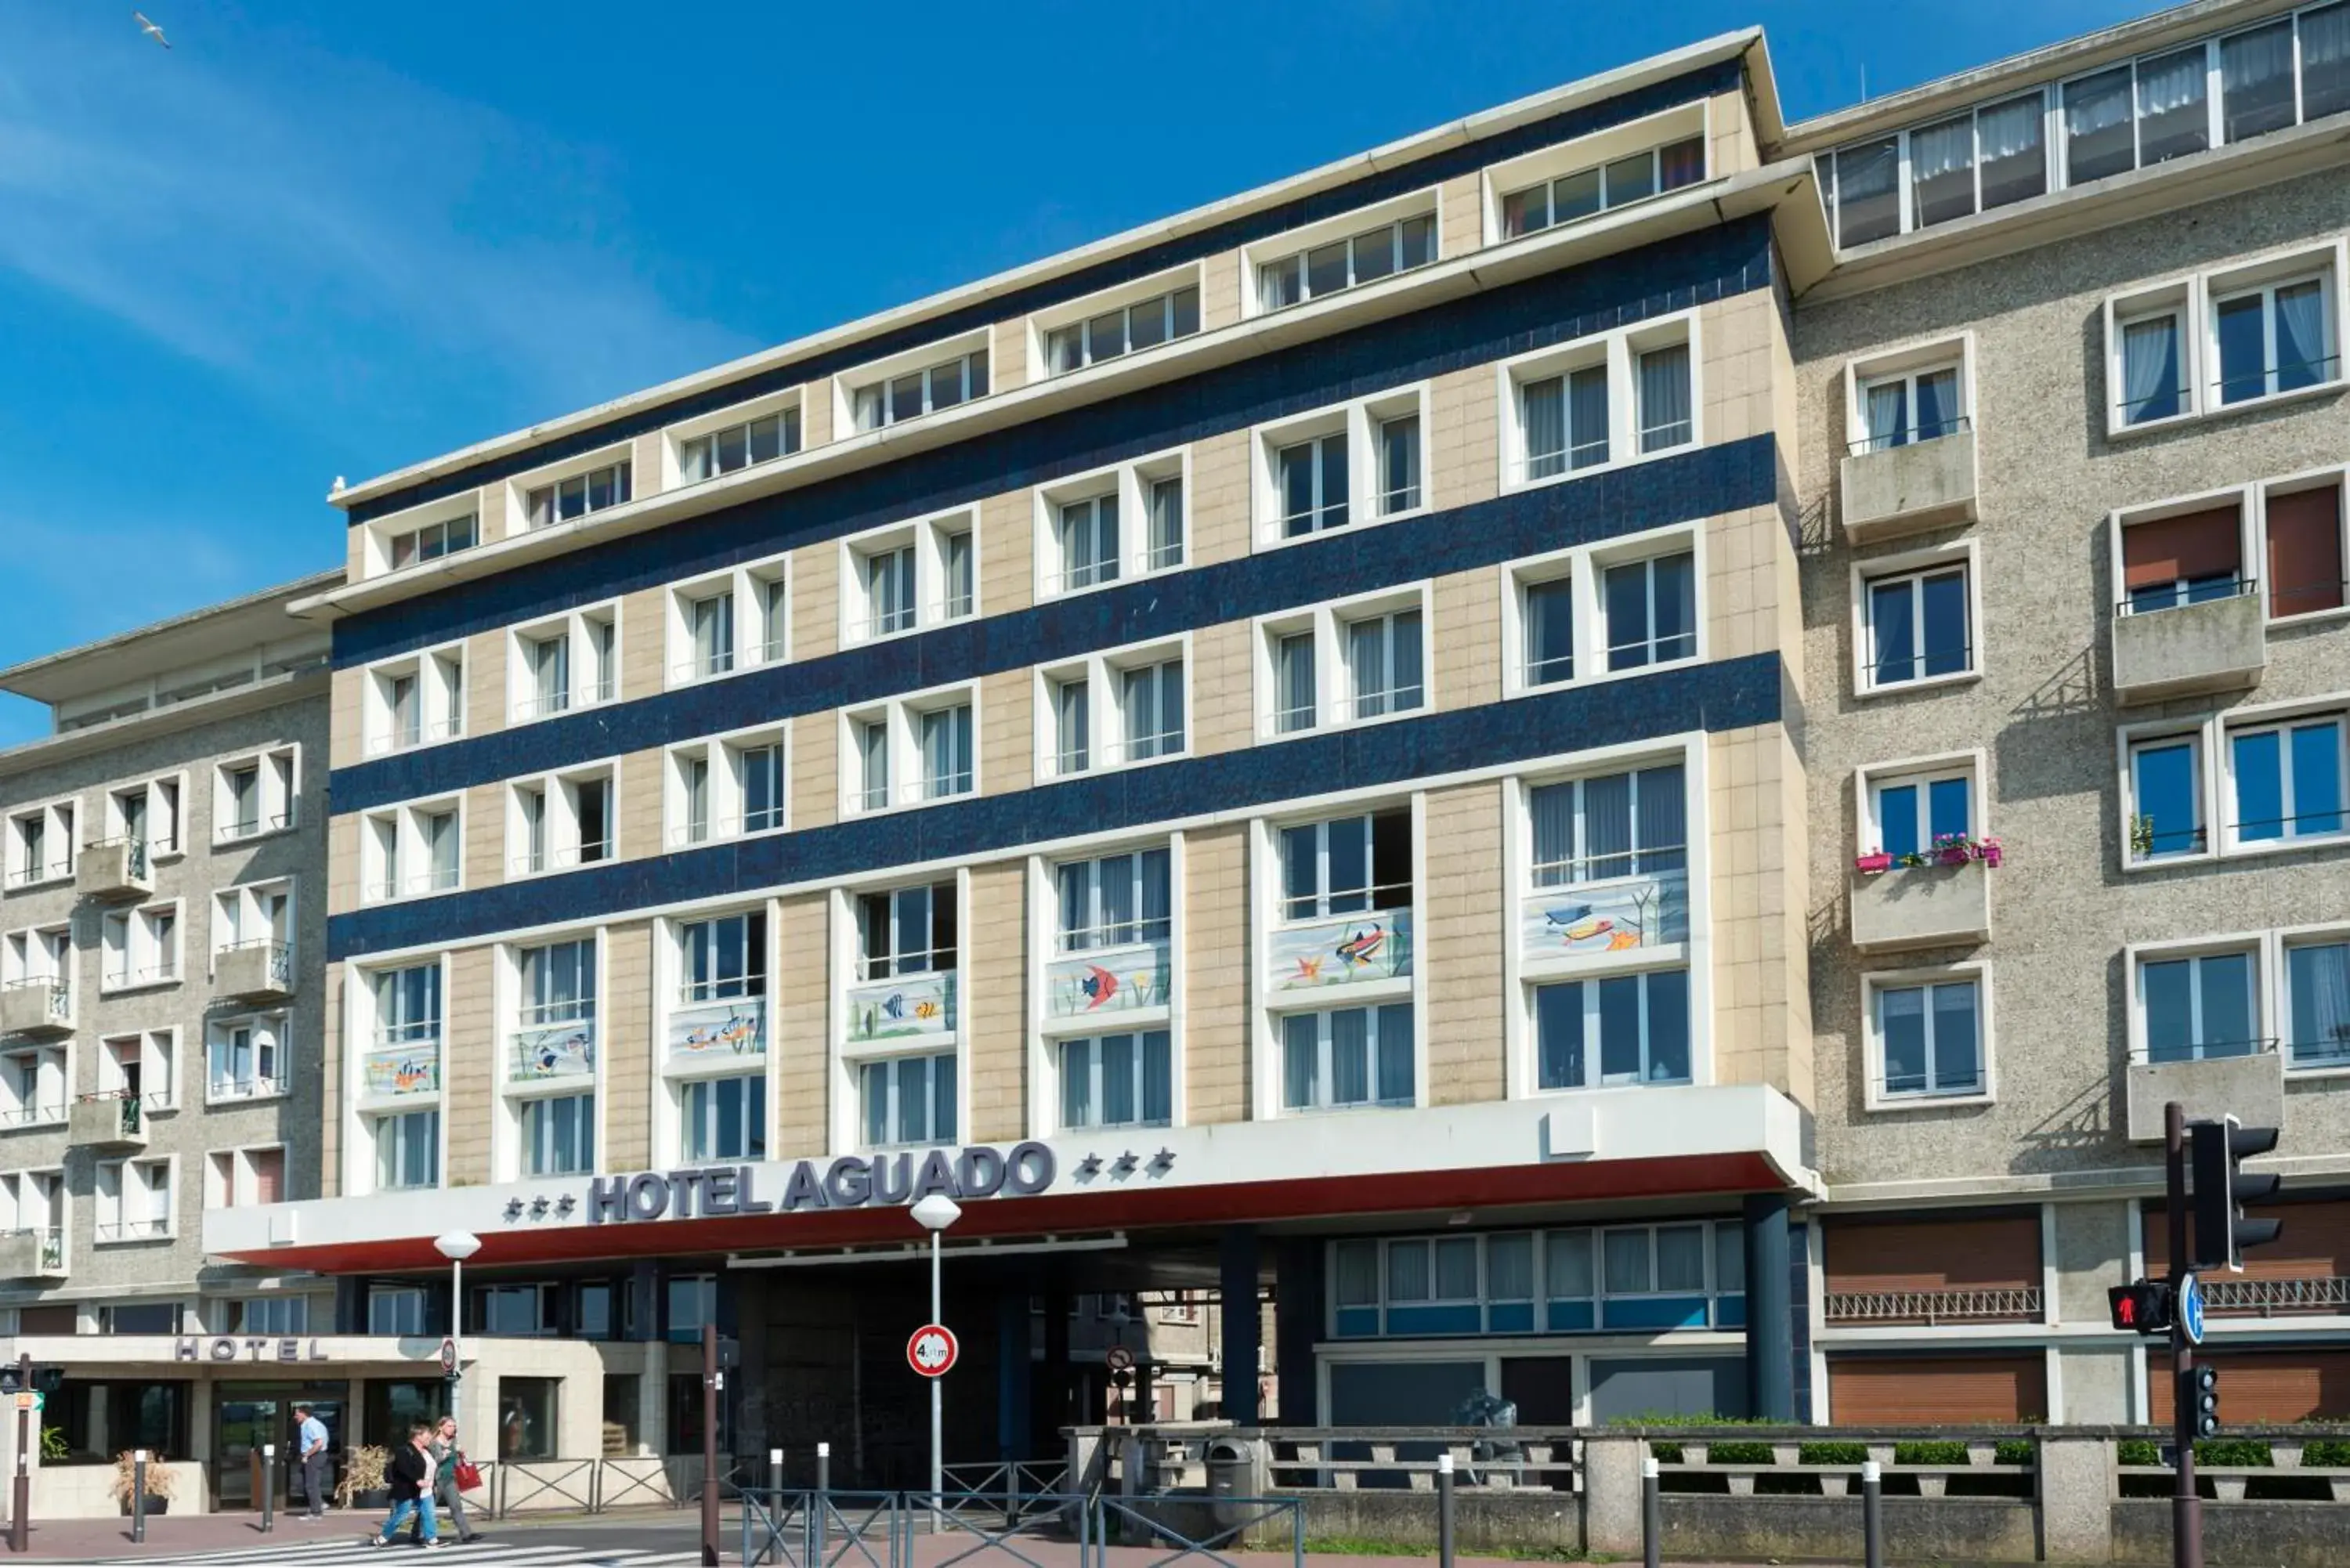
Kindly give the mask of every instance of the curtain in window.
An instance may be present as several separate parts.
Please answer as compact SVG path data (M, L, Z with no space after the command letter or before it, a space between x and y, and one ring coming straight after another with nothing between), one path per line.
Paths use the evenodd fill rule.
M2334 943L2294 947L2287 949L2288 987L2291 997L2291 1044L2296 1066L2350 1060L2350 944Z
M1390 709L1398 711L1420 707L1423 698L1421 619L1419 611L1404 612L1392 618L1389 637L1392 678Z
M2286 390L2331 379L2338 371L2327 351L2323 285L2314 281L2279 288L2275 295L2278 390Z
M1136 912L1135 858L1129 855L1107 858L1101 864L1099 882L1105 941L1113 943L1132 942L1137 935L1134 924Z
M1534 1293L1532 1236L1527 1234L1492 1236L1486 1240L1486 1296L1492 1300L1514 1302L1531 1300Z
M2126 324L2123 327L2124 392L2123 420L2126 423L2168 417L2178 412L2182 390L2178 368L2178 320L2167 316Z
M1089 767L1089 683L1083 680L1073 680L1061 683L1057 689L1056 742L1059 770L1065 773L1080 772Z
M2199 44L2167 56L2137 62L2140 162L2148 165L2204 149L2209 143L2208 114L2205 109L2208 78L2205 48Z
M1535 886L1567 886L1575 879L1573 867L1575 785L1570 783L1536 787L1529 794L1529 812L1532 826Z
M1135 1091L1136 1084L1135 1037L1129 1033L1106 1036L1098 1042L1102 1081L1102 1119L1105 1125L1127 1125L1136 1121Z
M1563 379L1548 379L1526 384L1521 391L1526 456L1526 478L1533 479L1551 476L1563 472L1566 447L1565 385Z
M1526 681L1532 685L1573 679L1572 596L1570 582L1564 579L1528 586L1524 601Z
M1974 210L1974 116L1964 112L1951 119L1914 130L1909 134L1913 220L1920 227L1967 215Z
M1179 477L1153 482L1150 493L1149 540L1149 566L1155 568L1179 564L1182 556L1182 480Z
M1605 365L1575 370L1568 379L1569 425L1572 440L1569 466L1577 469L1607 462L1609 452L1608 375Z
M1596 879L1627 875L1632 870L1632 825L1631 774L1620 774L1583 780L1584 846L1586 878Z
M1387 618L1373 617L1349 625L1348 665L1352 675L1355 716L1374 716L1389 711L1394 695L1386 657L1389 643Z
M1280 665L1278 720L1276 729L1284 732L1310 729L1314 726L1315 712L1315 679L1314 664L1314 639L1311 632L1285 637L1280 642L1278 661Z
M2305 121L2350 109L2350 5L2333 5L2304 12L2299 19L2302 72L2302 112Z
M1940 1093L1964 1093L1979 1087L1978 1059L1976 1038L1976 987L1973 981L1933 986L1934 1037L1933 1087Z
M1284 1019L1284 1107L1292 1109L1313 1108L1316 1103L1315 1088L1318 1076L1318 1019L1312 1014L1294 1014Z
M2220 45L2224 139L2231 143L2292 125L2294 116L2293 21L2289 18L2222 39Z
M1154 1031L1142 1036L1142 1092L1141 1120L1154 1125L1171 1122L1171 1046L1170 1034L1163 1031Z
M1638 776L1638 841L1640 846L1639 869L1646 874L1681 869L1686 866L1685 788L1683 767L1676 765L1643 770Z
M1643 452L1657 452L1687 442L1691 436L1689 348L1684 343L1644 353L1639 358L1639 388Z
M2036 92L1977 110L1976 124L1981 204L1986 210L2045 192L2047 182L2046 159L2043 149L2043 99Z
M1377 1241L1345 1241L1336 1245L1335 1265L1335 1299L1337 1306L1376 1306L1379 1301L1379 1250Z
M1057 867L1061 947L1067 951L1083 950L1092 945L1091 921L1089 909L1093 868L1092 863L1065 864Z
M960 706L922 715L922 740L927 793L931 796L961 793L971 788L971 714L968 707Z
M1378 1010L1377 1085L1378 1101L1388 1104L1409 1102L1414 1096L1414 1042L1411 1007L1407 1002L1385 1006Z
M861 785L866 806L872 807L886 805L888 794L888 732L885 720L859 725L858 742L861 757Z
M1140 910L1145 940L1164 940L1169 933L1171 917L1170 857L1167 850L1150 850L1141 856L1141 889Z
M1364 1009L1344 1009L1326 1016L1331 1041L1332 1075L1330 1102L1334 1106L1359 1105L1371 1097L1369 1051L1369 1013Z
M2126 65L2066 85L2064 93L2069 182L2077 184L2130 169L2136 161L2132 117L2130 68Z
M1906 444L1910 436L1907 416L1907 381L1899 379L1895 380L1866 388L1864 393L1868 451Z
M1572 1300L1587 1298L1595 1294L1591 1232L1587 1231L1553 1231L1546 1235L1544 1247L1545 1291L1548 1298Z

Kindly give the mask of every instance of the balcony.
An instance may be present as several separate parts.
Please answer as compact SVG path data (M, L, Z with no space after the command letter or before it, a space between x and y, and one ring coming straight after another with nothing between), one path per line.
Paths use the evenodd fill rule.
M66 1275L65 1234L61 1226L0 1231L0 1277L26 1281L65 1279Z
M2160 1142L2164 1137L2164 1111L2167 1101L2179 1101L2189 1122L2234 1115L2247 1127L2282 1127L2284 1059L2272 1039L2223 1048L2228 1054L2159 1062L2133 1058L2126 1069L2126 1121L2128 1139L2137 1143Z
M694 994L691 987L669 1016L663 1051L664 1064L670 1070L753 1068L764 1062L766 1047L764 998L755 995L714 998Z
M1843 524L1848 542L1858 545L1951 524L1973 522L1977 514L1977 447L1973 431L1960 421L1958 429L1930 440L1878 447L1864 441L1842 461L1840 477Z
M2266 669L2265 607L2250 579L2234 584L2230 594L2158 608L2134 610L2127 601L2117 607L2112 630L2113 680L2116 698L2126 703L2149 702L2198 693L2245 690L2258 685Z
M377 1107L395 1107L421 1097L437 1096L441 1089L441 1044L438 1022L388 1027L380 1033L375 1044L361 1054L359 1096L363 1105Z
M55 1036L70 1033L74 1025L73 996L69 986L48 977L13 981L0 991L0 1033L36 1037Z
M77 868L77 888L82 896L108 901L142 898L151 893L154 886L150 846L144 839L117 838L86 845L79 853Z
M1118 943L1081 950L1053 961L1046 970L1045 1010L1048 1019L1108 1017L1133 1012L1164 1012L1170 998L1171 949L1168 941L1160 940Z
M509 1039L508 1077L513 1084L564 1080L592 1080L595 1069L596 1027L592 1012L584 1012L575 1003L524 1008L519 1027Z
M68 1143L74 1147L107 1150L141 1150L148 1145L147 1118L140 1098L118 1092L80 1096L71 1108Z
M2035 1323L2043 1321L2043 1293L2035 1287L1979 1287L1929 1290L1828 1292L1823 1297L1825 1322L1832 1326L1938 1325L1981 1323Z
M847 992L848 1042L855 1045L887 1041L909 1041L924 1036L951 1039L955 1029L957 973L953 969L900 974L852 985Z
M271 1002L291 998L296 989L291 945L273 939L261 939L231 945L215 954L214 971L217 992L223 997L252 1002Z
M1862 951L1881 952L1940 946L1974 944L1989 940L1991 926L1989 907L1990 868L1985 861L1972 857L1958 864L1921 866L1855 875L1851 895L1851 931L1854 947Z

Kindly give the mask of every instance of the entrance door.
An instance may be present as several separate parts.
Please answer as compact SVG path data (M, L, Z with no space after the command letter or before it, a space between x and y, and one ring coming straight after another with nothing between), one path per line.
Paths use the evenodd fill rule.
M276 1444L276 1458L269 1484L282 1508L292 1494L297 1441L294 1406L305 1402L328 1429L330 1460L341 1453L348 1385L305 1386L298 1383L222 1382L214 1390L213 1480L221 1511L260 1509L261 1494L255 1485L255 1456L267 1444ZM332 1486L336 1465L330 1462L326 1480Z

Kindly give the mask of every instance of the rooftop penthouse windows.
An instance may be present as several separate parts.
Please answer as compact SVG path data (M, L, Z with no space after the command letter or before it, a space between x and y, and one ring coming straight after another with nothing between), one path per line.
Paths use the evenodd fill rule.
M528 488L525 493L524 510L526 529L540 529L629 502L632 498L632 463L625 459Z
M681 436L677 442L679 483L690 485L797 452L801 447L801 414L795 406L721 426L709 431Z
M2335 0L2251 26L2148 55L1837 149L1817 161L1838 244L1846 249L1984 213L2059 189L2074 188L2219 147L2234 145L2350 109L2350 0Z
M1244 260L1244 276L1253 275L1254 314L1270 314L1430 265L1438 259L1438 215L1433 192L1421 192L1265 241L1249 250Z
M1098 306L1081 317L1042 327L1044 358L1049 375L1059 375L1195 334L1201 330L1200 289L1194 282L1133 299Z
M854 429L860 432L874 431L947 409L985 395L990 391L989 354L983 337L968 351L884 374L880 379L855 388L850 396Z
M1703 181L1706 171L1703 138L1693 136L1664 146L1649 148L1596 166L1580 169L1505 194L1502 204L1503 238L1512 238L1571 223Z

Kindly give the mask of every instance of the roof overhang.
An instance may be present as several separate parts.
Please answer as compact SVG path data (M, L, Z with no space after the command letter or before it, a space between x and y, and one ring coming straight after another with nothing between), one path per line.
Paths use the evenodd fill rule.
M322 593L341 583L345 574L339 567L0 670L0 691L53 704L122 686L145 676L169 673L299 636L303 628L288 620L289 607L297 600Z

